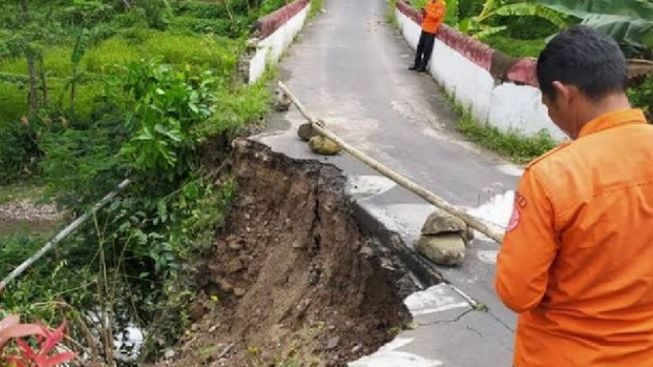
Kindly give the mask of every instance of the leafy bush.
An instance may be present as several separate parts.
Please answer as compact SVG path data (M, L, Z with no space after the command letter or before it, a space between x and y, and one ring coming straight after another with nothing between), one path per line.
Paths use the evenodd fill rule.
M0 128L0 160L0 169L3 173L0 176L0 184L6 184L16 179L30 174L33 167L31 163L32 159L36 157L38 150L34 142L31 129L27 126L23 125L17 119L16 121L4 123Z
M635 106L644 110L648 114L649 120L653 115L653 75L647 76L642 83L636 86L629 89L628 93L631 103ZM651 119L650 123L653 123Z
M478 14L482 11L484 4L485 0L458 0L458 4L459 14L460 19L468 18L474 16Z
M228 17L227 8L223 3L217 2L189 1L179 1L172 4L175 14L188 16L192 18L203 19L219 19Z
M170 19L172 15L172 10L167 0L143 0L136 3L145 10L145 14L149 24L153 29L163 30L167 29Z
M171 180L196 167L197 161L193 154L195 142L189 133L195 125L211 116L213 112L215 80L210 72L204 72L201 77L197 77L188 69L181 71L174 71L171 67L150 62L148 63L134 64L129 68L125 86L128 93L135 103L133 116L125 122L131 137L121 149L121 155L130 161L133 169L155 176L163 176Z
M110 21L116 13L116 9L112 6L101 1L93 0L76 0L73 5L63 8L59 14L58 18L63 25L87 27L96 24Z
M546 41L542 38L536 39L530 39L526 40L522 39L517 39L504 36L501 34L495 34L481 39L481 40L492 47L514 57L533 57L537 58L546 45Z
M259 7L258 16L263 16L271 13L284 6L291 1L285 0L264 0Z
M542 40L554 34L559 31L559 28L544 18L532 16L509 16L498 19L497 25L503 25L507 27L505 34L510 37L517 40Z

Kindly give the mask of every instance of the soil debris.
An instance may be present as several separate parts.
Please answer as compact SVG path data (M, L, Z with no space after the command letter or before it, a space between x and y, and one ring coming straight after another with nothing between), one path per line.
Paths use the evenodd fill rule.
M417 288L405 266L376 238L363 231L352 210L352 204L344 193L345 179L336 167L313 161L299 161L272 152L261 144L246 140L238 140L234 143L233 172L237 182L237 195L226 232L216 237L214 255L200 272L203 276L202 294L196 298L199 304L195 332L188 332L177 350L174 358L161 361L157 366L341 366L375 350L393 338L393 332L410 322L410 314L401 300Z

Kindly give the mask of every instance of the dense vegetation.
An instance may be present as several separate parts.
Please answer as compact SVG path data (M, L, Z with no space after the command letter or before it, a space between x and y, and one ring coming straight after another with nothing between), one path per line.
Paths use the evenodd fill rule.
M134 182L119 198L1 294L0 316L10 311L54 325L66 317L71 323L72 338L86 341L85 328L96 328L91 335L112 335L128 324L148 329L148 347L143 356L153 356L178 336L188 320L187 306L192 299L193 261L209 249L236 189L219 169L227 141L247 125L260 119L267 109L269 94L266 84L244 85L235 74L238 60L253 20L285 4L284 0L227 0L218 2L151 0L11 0L0 4L0 184L13 183L13 192L25 179L45 186L47 194L72 215L79 214L128 176ZM0 236L1 277L38 249L45 242L39 235ZM94 354L111 360L112 346L102 345ZM89 322L89 312L104 315L110 322ZM206 162L205 155L218 160Z

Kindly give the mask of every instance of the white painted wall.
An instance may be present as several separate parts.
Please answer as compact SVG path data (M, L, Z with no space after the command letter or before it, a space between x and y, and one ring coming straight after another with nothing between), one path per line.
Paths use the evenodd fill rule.
M436 38L429 70L435 80L451 94L462 104L470 107L475 118L481 122L486 122L504 131L516 130L526 135L533 135L544 129L555 139L562 140L566 137L550 120L545 107L541 102L541 94L537 88L530 86L522 86L511 83L503 83L495 86L495 81L489 72L475 64ZM417 45L421 31L421 27L411 19L397 9L395 11L397 22L405 39L415 49Z
M259 41L255 56L250 60L249 83L251 84L257 81L264 73L268 63L274 63L278 62L282 54L290 45L299 31L301 30L305 22L310 6L310 1L304 8L277 30L264 39Z

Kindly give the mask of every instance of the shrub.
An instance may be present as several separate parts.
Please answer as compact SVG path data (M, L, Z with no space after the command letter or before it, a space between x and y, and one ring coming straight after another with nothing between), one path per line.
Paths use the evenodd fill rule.
M637 86L633 87L628 90L628 94L631 102L635 107L641 108L645 111L650 119L653 115L653 75L650 75L644 79L642 83ZM648 122L653 123L653 120Z
M213 112L215 80L210 72L204 72L199 76L194 74L191 69L177 71L168 66L158 64L153 61L129 66L125 87L134 104L133 114L125 123L131 137L121 149L121 154L129 160L136 171L166 177L170 180L184 174L195 167L196 161L193 152L196 143L189 134L195 125L211 116Z

